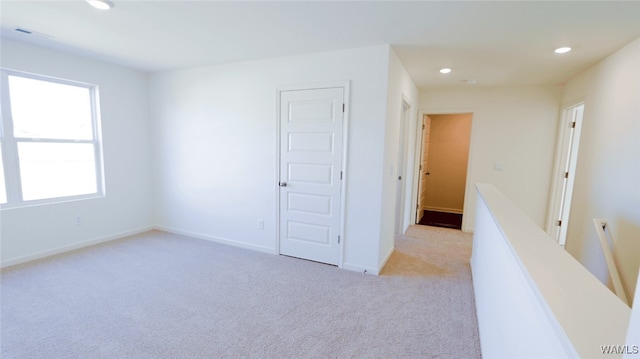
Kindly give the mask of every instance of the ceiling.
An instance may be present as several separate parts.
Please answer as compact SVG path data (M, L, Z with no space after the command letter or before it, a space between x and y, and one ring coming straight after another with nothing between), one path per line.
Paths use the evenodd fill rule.
M469 85L468 80L477 80L476 86L498 86L555 84L563 82L640 36L640 1L414 1L410 2L390 1L256 1L142 1L112 0L116 6L108 11L95 10L84 1L12 1L0 0L2 38L16 40L87 56L148 72L154 72L191 67L386 44L391 44L419 89ZM564 55L553 54L553 48L570 45L574 50ZM442 67L453 68L452 74L442 75L437 71ZM31 35L15 31L16 26L33 31Z

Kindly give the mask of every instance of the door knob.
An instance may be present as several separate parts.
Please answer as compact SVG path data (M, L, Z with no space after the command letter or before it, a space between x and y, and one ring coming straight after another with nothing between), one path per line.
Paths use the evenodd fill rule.
M279 182L279 186L282 187L286 187L287 185L287 183L285 182Z

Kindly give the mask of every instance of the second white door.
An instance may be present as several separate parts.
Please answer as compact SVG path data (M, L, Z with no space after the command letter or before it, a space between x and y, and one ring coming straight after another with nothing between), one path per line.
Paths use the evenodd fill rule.
M280 232L280 254L336 265L339 263L340 252L341 196L344 102L344 88L329 88L288 91L281 92L280 101Z

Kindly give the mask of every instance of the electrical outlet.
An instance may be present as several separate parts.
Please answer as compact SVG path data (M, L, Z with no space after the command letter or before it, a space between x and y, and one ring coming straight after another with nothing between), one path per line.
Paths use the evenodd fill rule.
M76 215L75 218L75 224L79 226L80 225L82 224L82 216L80 215Z
M258 219L257 224L257 229L262 230L264 230L264 220L260 219Z

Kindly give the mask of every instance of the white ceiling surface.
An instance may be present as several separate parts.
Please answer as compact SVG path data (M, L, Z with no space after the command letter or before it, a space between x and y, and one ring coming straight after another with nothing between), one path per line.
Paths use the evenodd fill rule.
M467 86L466 80L477 79L477 86L560 84L640 36L640 1L614 1L596 2L574 1L506 1L498 2L476 1L431 1L415 2L383 1L336 2L290 1L286 2L154 1L113 0L115 7L108 11L95 10L84 1L10 1L0 0L2 37L59 49L150 72L376 45L391 44L419 88ZM564 45L573 47L573 52L562 55L553 54L553 49ZM21 27L49 36L27 35L14 31L15 27ZM454 72L445 76L437 72L440 67L451 67Z

